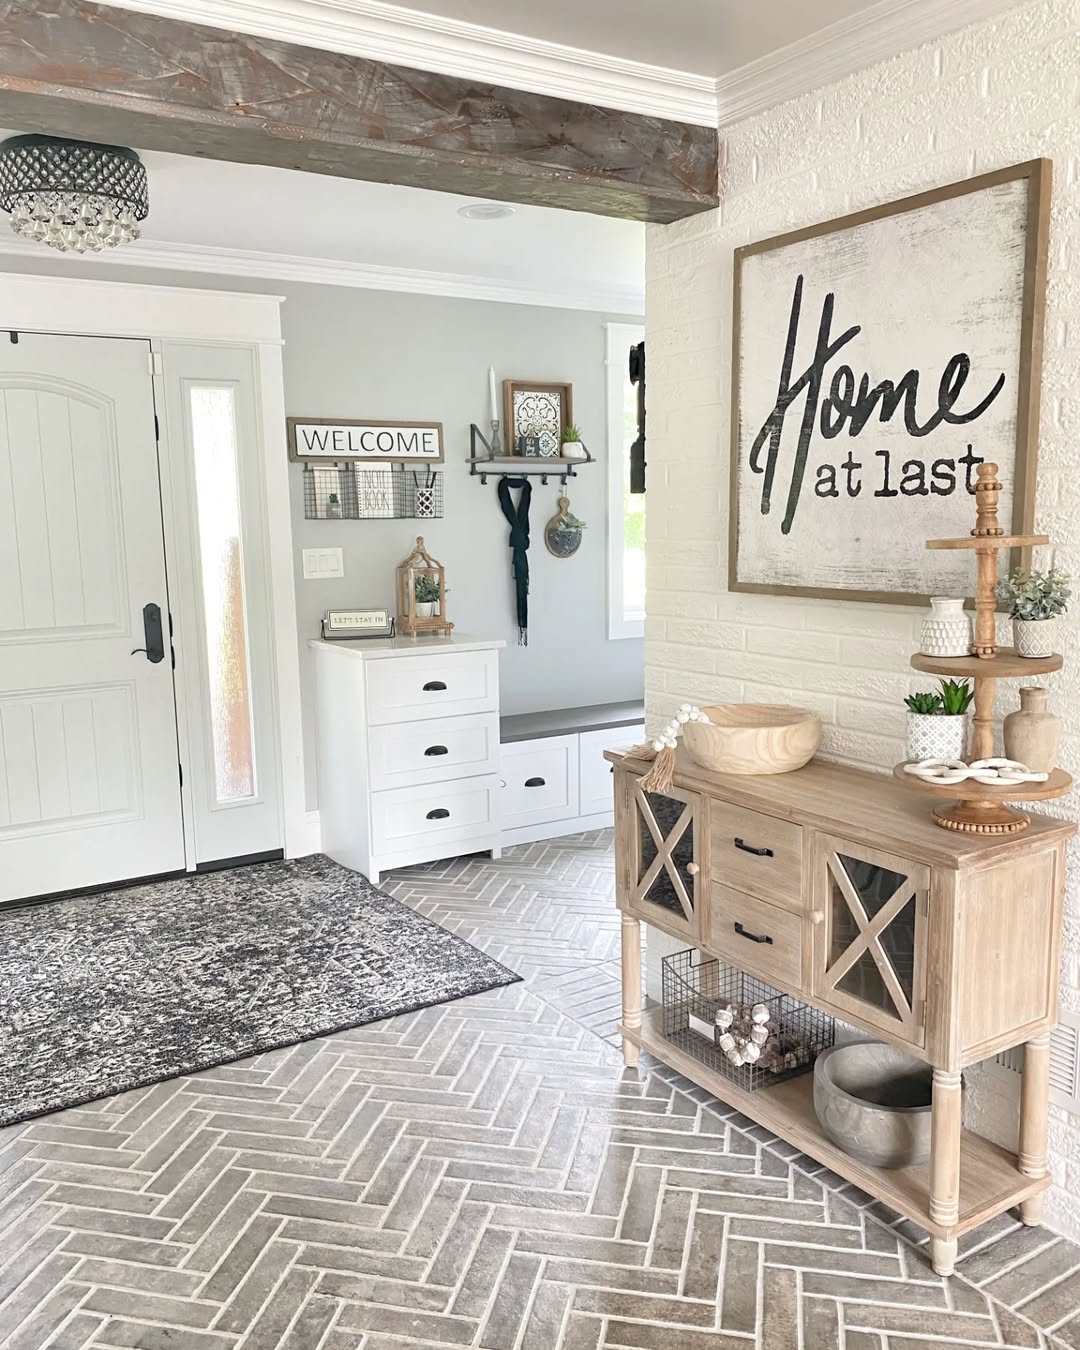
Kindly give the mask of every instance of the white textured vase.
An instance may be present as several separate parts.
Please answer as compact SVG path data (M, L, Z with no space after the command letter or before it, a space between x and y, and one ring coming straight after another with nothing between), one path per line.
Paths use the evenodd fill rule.
M968 734L968 715L921 714L908 711L907 724L907 759L912 762L925 759L964 760Z
M971 619L964 609L964 600L939 596L930 598L931 611L923 621L920 651L924 654L935 657L960 657L969 655L972 640Z
M1029 658L1042 658L1054 655L1058 623L1056 618L1040 620L1022 620L1015 617L1012 622L1015 648L1018 655Z

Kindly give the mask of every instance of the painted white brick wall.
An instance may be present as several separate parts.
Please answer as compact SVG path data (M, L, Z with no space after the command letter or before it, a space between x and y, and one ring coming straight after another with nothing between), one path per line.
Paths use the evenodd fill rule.
M650 727L667 720L680 702L789 701L817 708L825 719L824 755L883 771L903 756L904 695L920 684L908 665L923 617L916 609L728 593L727 579L732 253L741 244L1040 155L1054 159L1054 182L1036 527L1055 536L1059 564L1080 574L1080 221L1080 0L1038 0L754 117L721 133L720 211L648 231L646 326L649 355L648 618L646 629L646 696ZM1047 1212L1049 1223L1080 1239L1080 1118L1056 1111L1051 1131L1055 1186ZM1052 705L1067 719L1061 762L1080 771L1080 616L1068 619L1063 637L1066 671L1050 678ZM980 1128L1005 1143L1015 1140L1015 1083L973 1073L967 1108ZM1063 1005L1080 1012L1080 852L1070 860L1063 962ZM657 996L657 956L675 945L650 932L649 990ZM1049 804L1055 814L1080 815L1080 796ZM1003 690L1003 710L1015 692Z

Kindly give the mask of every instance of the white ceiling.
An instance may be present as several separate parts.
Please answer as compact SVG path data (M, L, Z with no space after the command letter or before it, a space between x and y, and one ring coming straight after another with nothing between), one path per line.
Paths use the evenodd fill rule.
M140 240L105 256L116 262L179 265L191 270L237 271L241 274L319 279L379 286L381 269L418 274L413 285L397 275L386 278L389 289L443 290L449 293L480 294L485 287L505 289L509 299L525 299L535 290L539 302L640 313L644 284L644 227L637 223L539 207L517 206L513 217L492 221L471 221L458 216L458 208L473 199L411 188L382 185L268 167L228 163L156 152L140 152L148 170L151 210ZM42 245L24 245L8 232L5 217L0 218L0 250L45 253Z
M663 0L545 0L542 5L533 0L395 0L400 7L672 69L718 77L832 24L870 8L878 0Z

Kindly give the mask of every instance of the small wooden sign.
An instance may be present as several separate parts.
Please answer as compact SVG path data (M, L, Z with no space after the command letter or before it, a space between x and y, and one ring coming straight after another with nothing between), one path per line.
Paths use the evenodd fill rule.
M409 422L291 417L287 419L290 460L308 463L339 463L345 461L442 463L444 458L442 423L433 422Z

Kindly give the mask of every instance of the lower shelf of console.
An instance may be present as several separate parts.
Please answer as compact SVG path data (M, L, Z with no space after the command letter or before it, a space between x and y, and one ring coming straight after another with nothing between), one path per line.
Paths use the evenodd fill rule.
M885 1170L860 1163L836 1147L821 1131L813 1106L813 1073L809 1073L750 1093L695 1059L662 1035L662 1010L645 1011L640 1032L620 1026L621 1035L700 1086L915 1223L937 1238L953 1237L974 1228L1048 1187L1049 1178L1033 1179L1019 1173L1016 1156L966 1129L962 1134L959 1221L950 1231L931 1220L929 1212L929 1166Z

